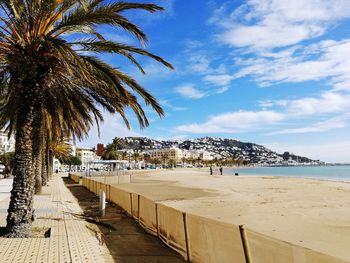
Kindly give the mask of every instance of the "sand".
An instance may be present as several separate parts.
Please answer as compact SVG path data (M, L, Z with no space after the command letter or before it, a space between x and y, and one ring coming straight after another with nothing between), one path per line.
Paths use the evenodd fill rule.
M132 183L119 185L119 187L135 192L183 211L234 224L244 224L249 228L258 232L295 244L346 260L350 259L350 183L294 178L279 177L217 176L210 176L207 171L196 169L188 169L186 170L161 170L142 172L132 176Z

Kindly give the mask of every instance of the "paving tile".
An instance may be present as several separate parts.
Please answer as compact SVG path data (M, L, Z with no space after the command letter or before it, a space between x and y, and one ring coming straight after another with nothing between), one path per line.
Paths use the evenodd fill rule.
M0 261L3 262L49 263L80 262L113 262L112 258L106 246L100 242L90 229L99 232L98 228L82 219L72 215L82 214L82 211L78 204L76 199L66 187L63 182L62 175L55 175L50 181L47 187L43 187L42 194L35 196L34 205L36 219L33 224L33 227L40 228L51 228L51 235L47 238L35 238L17 239L0 238ZM7 209L10 198L3 198L0 203L0 226L4 227L6 223Z

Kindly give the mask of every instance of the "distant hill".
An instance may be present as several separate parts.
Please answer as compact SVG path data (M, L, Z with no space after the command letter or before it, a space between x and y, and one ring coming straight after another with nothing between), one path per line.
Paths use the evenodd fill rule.
M182 140L156 140L144 137L126 137L124 138L118 138L118 149L128 149L140 152L142 152L175 146L181 149L192 150L204 150L210 153L215 159L230 159L243 160L249 163L254 164L281 165L312 164L316 165L323 163L317 160L313 160L306 157L298 156L287 152L280 154L270 150L263 146L254 143L237 141L239 140L213 137L206 137L194 139Z

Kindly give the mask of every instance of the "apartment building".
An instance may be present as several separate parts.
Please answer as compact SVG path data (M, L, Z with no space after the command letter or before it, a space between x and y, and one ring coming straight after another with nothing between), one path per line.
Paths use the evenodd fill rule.
M3 130L1 131L0 132L0 154L3 154L9 152L14 152L15 150L15 140L13 136L12 135L9 139L8 137L8 133Z
M169 160L175 161L176 163L180 163L182 160L183 156L183 152L182 150L178 148L173 147L171 148L167 148L156 150L151 152L151 158L157 159L161 159L165 157L165 155L168 159Z
M93 160L97 159L94 148L84 147L77 147L75 151L76 152L76 156L82 161L82 169L86 168L88 163L92 162Z

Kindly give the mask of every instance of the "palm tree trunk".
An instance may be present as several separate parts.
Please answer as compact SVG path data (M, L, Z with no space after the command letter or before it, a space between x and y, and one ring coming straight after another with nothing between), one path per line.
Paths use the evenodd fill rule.
M49 174L48 179L51 179L53 172L53 155L51 151L49 149L48 153L49 151L48 158L48 165L49 169L48 176Z
M17 118L15 153L14 164L14 173L13 188L11 192L11 197L8 210L7 223L7 236L12 237L27 237L31 235L31 226L33 215L34 176L32 155L33 151L32 132L33 117L34 119L33 107L27 106L23 106L19 111Z
M41 176L42 186L45 186L47 183L47 171L48 169L46 159L46 142L47 138L44 137L43 140L43 144L41 148L41 155L42 165Z
M49 179L50 170L49 155L49 143L47 138L46 137L45 146L44 154L45 158L44 157L43 161L45 164L45 170L43 174L42 181L43 185L46 185Z
M36 194L41 193L42 189L42 151L43 143L42 145L43 138L42 119L42 115L40 105L36 110L34 117L33 126L33 163L35 178L35 192Z

